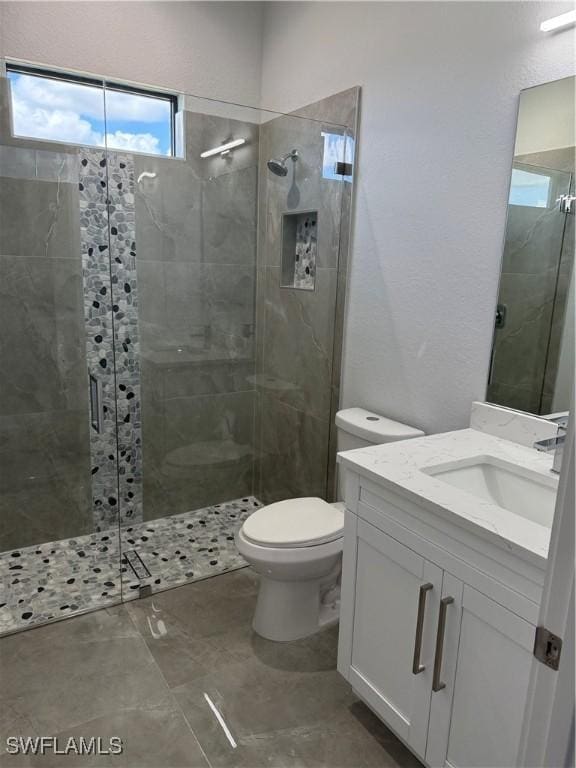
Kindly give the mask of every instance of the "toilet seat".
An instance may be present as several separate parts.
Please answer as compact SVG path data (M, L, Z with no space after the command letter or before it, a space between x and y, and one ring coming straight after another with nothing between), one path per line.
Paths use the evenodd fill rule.
M260 546L278 548L312 547L334 541L342 537L344 524L344 513L341 505L332 505L317 497L305 497L285 500L262 507L251 514L243 524L242 533L246 540Z

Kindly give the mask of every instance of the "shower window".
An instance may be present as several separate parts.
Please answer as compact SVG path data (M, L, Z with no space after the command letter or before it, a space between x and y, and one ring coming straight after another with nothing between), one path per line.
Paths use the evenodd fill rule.
M354 163L354 139L344 133L337 133L324 131L320 133L324 142L323 150L322 173L323 178L333 180L352 182L352 175L351 171Z
M518 205L522 206L546 208L550 206L551 190L551 184L552 178L550 174L543 173L537 170L528 170L518 167L514 167L512 171L512 177L509 200L510 205Z
M159 93L70 74L7 64L7 76L11 83L11 92L14 135L26 138L47 140L100 147L146 154L175 156L175 117L177 109L177 97L171 94Z

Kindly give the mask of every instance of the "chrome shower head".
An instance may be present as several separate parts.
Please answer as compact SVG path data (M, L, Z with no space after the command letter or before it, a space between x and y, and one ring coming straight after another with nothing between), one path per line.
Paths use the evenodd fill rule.
M276 175L282 177L287 175L288 171L284 161L277 159L271 159L267 162L267 166L270 171Z
M280 158L273 158L268 161L267 164L268 169L277 176L283 177L287 175L288 169L285 162L290 158L295 163L298 159L298 151L294 149Z

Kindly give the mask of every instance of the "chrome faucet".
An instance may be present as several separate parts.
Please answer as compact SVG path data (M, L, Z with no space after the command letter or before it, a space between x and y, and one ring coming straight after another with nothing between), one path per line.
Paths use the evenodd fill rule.
M560 474L562 462L563 452L566 437L567 429L568 416L564 414L560 416L551 418L550 421L557 424L557 434L553 437L537 441L533 444L536 449L543 452L554 452L553 464L551 470L553 473Z

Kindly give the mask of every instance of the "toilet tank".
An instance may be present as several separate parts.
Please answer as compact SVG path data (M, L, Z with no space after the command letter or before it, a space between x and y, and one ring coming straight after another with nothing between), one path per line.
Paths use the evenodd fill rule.
M335 422L337 429L337 452L409 439L424 436L424 432L420 430L358 407L338 411L335 418ZM342 475L338 466L338 499L343 500L343 491L341 479Z

